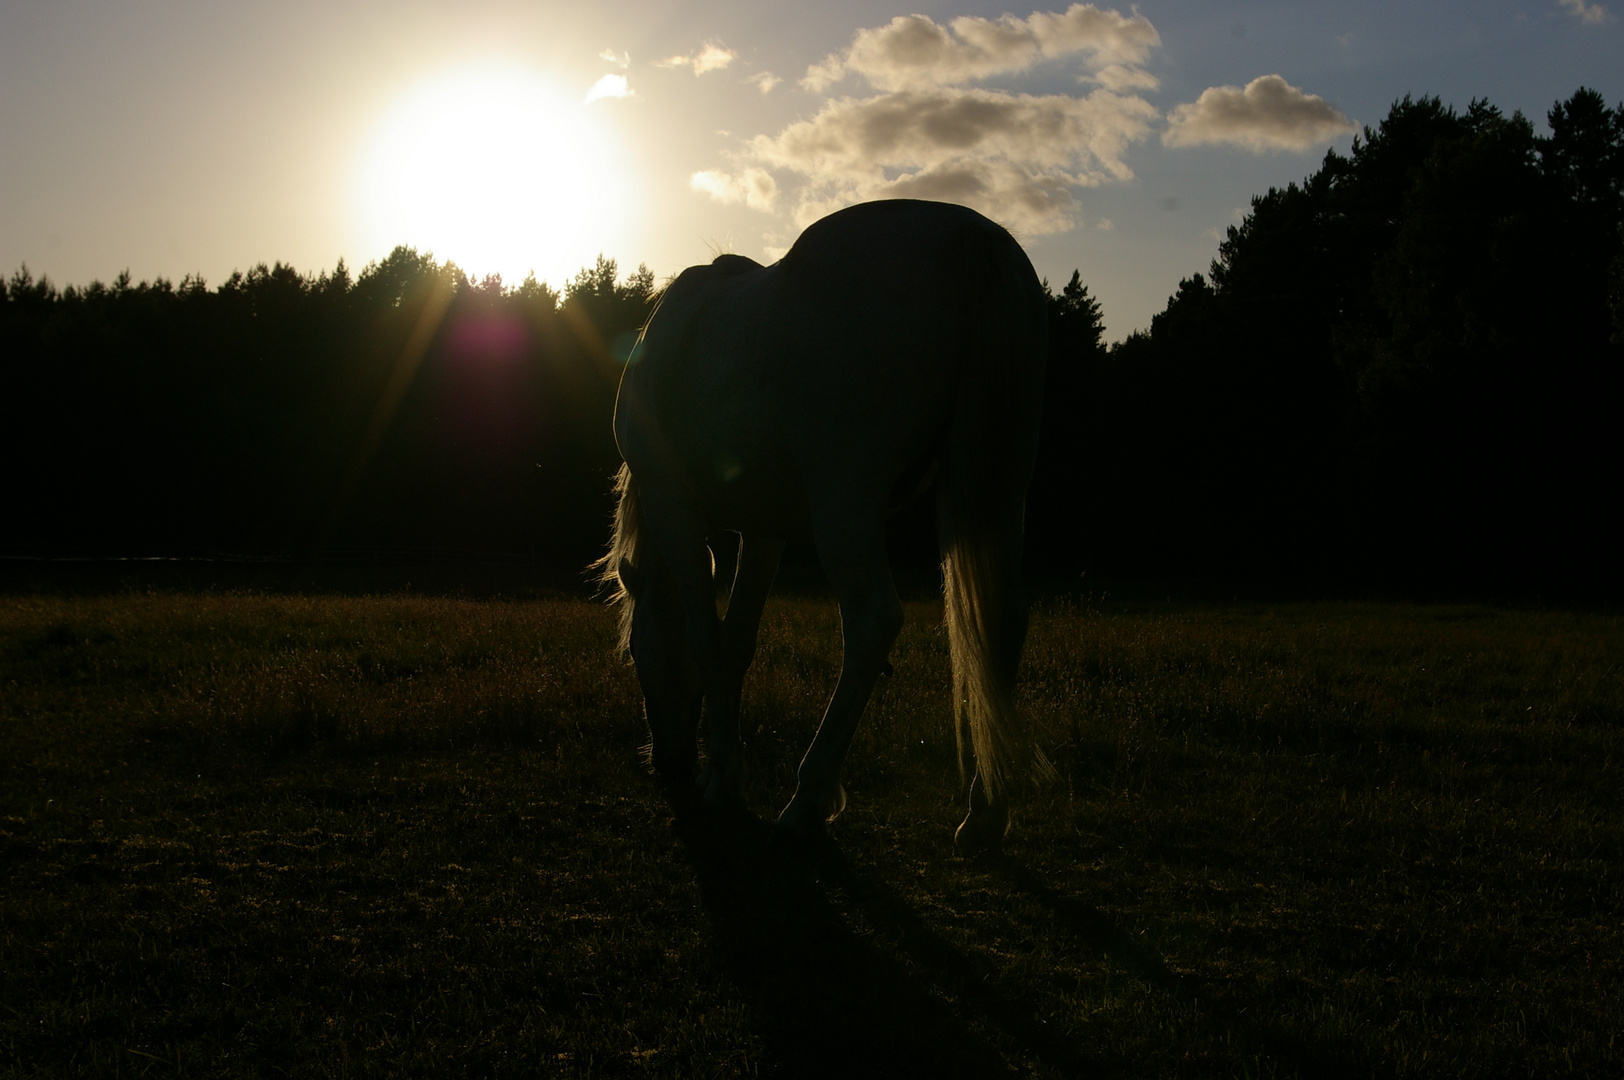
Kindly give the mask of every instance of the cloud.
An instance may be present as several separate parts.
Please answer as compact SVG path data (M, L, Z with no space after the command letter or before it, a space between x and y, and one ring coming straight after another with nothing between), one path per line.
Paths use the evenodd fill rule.
M838 56L830 55L823 63L810 65L806 75L801 81L801 87L815 92L822 92L828 86L844 77L845 73L841 60Z
M715 170L696 172L690 177L690 188L709 194L718 201L726 203L743 203L753 209L769 212L774 208L778 193L777 184L771 174L759 168L745 168L735 175Z
M1013 230L1026 236L1065 231L1077 224L1078 206L1072 191L1073 181L1064 175L1032 173L1010 162L978 160L969 158L862 187L856 193L857 201L879 198L911 198L949 202L980 208ZM828 211L808 213L798 206L795 223L803 228ZM843 198L836 200L843 205L850 200Z
M990 19L964 15L943 26L923 15L901 16L882 26L857 31L849 48L809 67L802 86L819 92L848 76L864 80L879 93L830 98L811 117L748 140L729 155L729 167L695 174L690 185L719 199L775 213L781 206L798 228L850 203L875 198L910 197L968 204L1025 236L1064 232L1082 223L1075 189L1133 178L1124 155L1132 144L1149 138L1161 114L1139 94L1159 84L1143 66L1161 39L1146 17L1074 3L1065 11ZM1094 86L1088 93L1031 95L976 84L994 76L1019 73L1050 59L1069 60L1080 68L1079 79ZM752 196L766 178L776 182L768 194Z
M1082 54L1091 68L1141 66L1161 40L1148 19L1141 15L1126 16L1088 4L1073 4L1064 13L1036 12L1024 20L1008 14L995 19L961 15L945 27L922 15L899 16L883 27L859 30L845 53L832 55L809 68L802 85L817 92L850 73L860 75L879 90L900 90L970 83L996 75L1023 71L1044 60Z
M773 88L780 84L783 80L769 71L762 71L743 80L747 83L754 85L764 94L770 93Z
M830 101L811 119L794 123L775 136L756 136L737 156L745 170L778 169L800 175L805 183L794 217L804 225L825 207L879 197L921 197L966 203L1028 234L1064 231L1075 223L1076 207L1071 188L1132 178L1122 154L1130 143L1147 137L1157 111L1142 99L1099 89L1085 97L1020 95L982 88L936 88Z
M1156 90L1160 84L1157 78L1141 68L1113 64L1105 67L1085 78L1114 91L1131 90Z
M1168 114L1168 127L1161 139L1169 147L1226 143L1258 152L1273 150L1306 150L1324 144L1336 136L1357 130L1357 125L1321 98L1293 87L1277 74L1256 78L1244 88L1229 86L1207 88L1195 102L1178 105Z
M613 74L604 74L587 92L584 102L589 103L604 98L624 98L633 95L633 91L629 89L627 78L623 75Z
M705 43L700 51L692 55L675 55L656 62L656 66L664 68L691 67L696 77L711 71L725 69L737 58L737 52L715 43Z
M1558 0L1560 6L1566 9L1584 23L1590 25L1597 25L1605 22L1608 16L1605 7L1598 3L1588 4L1583 0Z
M1039 170L1077 172L1077 184L1132 177L1121 156L1128 143L1144 137L1157 112L1145 101L1099 89L1086 97L1018 95L998 90L943 88L892 93L865 99L842 98L828 102L812 119L792 124L776 136L757 136L748 143L748 154L759 161L819 178L860 180L871 178L886 170L939 167L966 157L1004 160Z
M611 48L606 48L599 54L599 58L624 69L630 67L630 60L629 53L625 52L617 53Z

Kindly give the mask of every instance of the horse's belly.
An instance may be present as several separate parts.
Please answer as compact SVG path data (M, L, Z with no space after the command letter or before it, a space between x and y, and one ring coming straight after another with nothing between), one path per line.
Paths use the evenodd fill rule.
M712 464L701 497L712 528L773 536L793 542L812 538L808 499L798 471L783 451L733 445L713 447L705 456Z

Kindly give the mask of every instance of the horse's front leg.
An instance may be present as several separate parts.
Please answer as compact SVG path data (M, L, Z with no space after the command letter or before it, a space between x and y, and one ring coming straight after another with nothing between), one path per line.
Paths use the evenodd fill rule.
M708 742L708 763L697 779L706 803L716 807L733 807L741 804L742 748L739 736L739 713L743 679L754 658L761 617L785 545L781 540L741 536L737 570L720 631L718 657L705 700L705 723Z
M705 690L716 676L720 640L711 555L692 515L680 504L648 499L641 509L644 527L650 542L633 576L642 583L631 591L636 595L630 647L644 696L645 712L650 729L652 764L673 793L691 798Z
M902 608L891 577L882 524L873 529L854 536L819 536L818 552L838 596L843 636L843 660L840 678L813 741L799 767L796 793L779 817L780 826L795 834L814 836L823 834L826 823L844 809L845 797L838 774L864 710L903 623Z

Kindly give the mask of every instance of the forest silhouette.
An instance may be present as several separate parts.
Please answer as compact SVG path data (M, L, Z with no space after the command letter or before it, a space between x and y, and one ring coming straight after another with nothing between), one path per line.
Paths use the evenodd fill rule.
M1624 476L1618 417L1624 386L1624 112L1586 88L1550 109L1546 131L1477 100L1462 113L1433 98L1404 98L1344 156L1331 150L1310 177L1256 197L1206 273L1187 277L1148 329L1106 348L1101 309L1078 274L1050 297L1051 343L1039 464L1028 507L1028 565L1038 573L1361 588L1615 592L1622 582L1611 519ZM0 289L0 436L6 453L0 555L47 557L229 554L286 558L411 554L502 555L579 567L601 552L612 507L609 479L620 462L609 426L620 367L657 294L653 274L602 257L557 291L531 278L513 288L404 247L355 274L341 265L317 276L263 263L212 288L196 278L59 287L20 268ZM929 559L929 508L896 519L898 553Z

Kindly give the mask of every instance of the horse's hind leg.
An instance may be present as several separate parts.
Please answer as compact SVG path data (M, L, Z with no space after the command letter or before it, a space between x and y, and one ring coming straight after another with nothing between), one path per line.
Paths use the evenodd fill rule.
M978 770L971 783L968 814L955 832L955 849L962 856L974 856L1000 848L1010 824L1008 797L993 801L988 799L982 776Z
M844 643L841 675L815 737L799 767L796 793L780 816L779 825L796 834L821 835L827 821L840 812L846 800L838 776L856 728L902 624L903 614L890 571L881 519L877 516L868 527L819 530L818 545L820 558L838 597Z
M784 548L783 540L741 536L738 564L725 615L720 628L719 652L710 687L706 691L705 714L709 761L697 780L707 804L724 808L738 804L743 755L738 732L742 681L754 657L761 615Z
M1014 707L1015 679L1028 627L1028 609L1020 574L1023 504L1017 495L1003 501L990 500L966 522L942 521L943 546L947 553L947 616L958 644L954 661L961 670L955 680L966 692L964 721L971 730L970 744L977 755L985 748L1003 752L1001 762L976 759L967 815L955 834L955 848L965 856L999 848L1009 827L1011 806L1026 791L1034 768L1045 768L1030 739L1022 714Z
M972 856L999 849L1010 826L1011 803L1027 782L1027 775L1032 766L1028 757L1013 762L1012 775L1006 778L1005 789L990 798L984 772L985 764L978 759L970 790L968 812L955 833L955 848L961 855ZM995 682L993 692L1000 699L1013 703L1015 678L1028 625L1028 608L1018 574L1010 574L998 584L1003 603L982 605L995 610L990 613L989 673ZM1006 735L1012 745L1023 749L1028 756L1032 753L1022 716L1011 708L1004 719L1008 728Z

